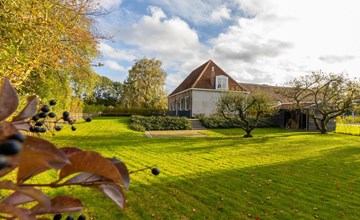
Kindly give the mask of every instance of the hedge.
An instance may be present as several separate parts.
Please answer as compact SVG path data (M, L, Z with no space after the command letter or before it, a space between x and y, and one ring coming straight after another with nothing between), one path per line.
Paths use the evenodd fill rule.
M336 125L336 129L335 132L338 133L347 134L356 135L360 135L360 124L341 124L337 123Z
M336 123L343 124L360 124L360 116L354 116L356 117L349 116L345 116L347 117L337 117L336 119Z
M135 115L130 117L130 128L137 131L162 130L187 130L191 129L191 124L189 120L187 118L183 117L161 116L143 116Z
M148 116L153 115L164 115L167 111L164 109L144 108L135 108L115 107L111 106L95 105L85 105L84 109L84 113L92 113L92 114L101 112L101 115L106 116L121 116L140 115L144 115Z
M228 120L223 117L223 116L215 114L207 117L202 115L198 116L201 122L204 127L212 129L213 128L235 128L240 127L238 126L233 123L239 120L238 118L233 118L232 120ZM265 127L277 127L276 125L268 120L263 120L258 123L258 127L264 128Z

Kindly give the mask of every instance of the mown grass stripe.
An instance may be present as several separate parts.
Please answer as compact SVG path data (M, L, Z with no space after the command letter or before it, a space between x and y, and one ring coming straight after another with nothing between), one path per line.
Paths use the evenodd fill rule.
M162 171L159 176L152 176L149 170L131 175L131 186L127 194L128 206L125 213L121 213L113 203L106 199L94 201L92 191L74 190L82 193L81 197L85 200L85 213L95 219L254 219L257 215L263 219L329 219L339 218L352 219L360 219L358 208L360 204L360 137L337 134L322 135L311 132L297 132L280 129L255 129L254 138L242 138L243 132L238 129L218 129L201 131L208 136L201 137L181 138L166 137L149 139L142 133L129 130L127 118L104 118L96 118L90 123L79 124L75 133L68 128L49 139L64 146L78 146L84 149L97 151L108 157L116 156L126 163L130 171L140 169L146 166L156 164ZM46 175L38 178L47 179ZM337 182L341 188L336 187ZM100 194L95 194L98 199Z

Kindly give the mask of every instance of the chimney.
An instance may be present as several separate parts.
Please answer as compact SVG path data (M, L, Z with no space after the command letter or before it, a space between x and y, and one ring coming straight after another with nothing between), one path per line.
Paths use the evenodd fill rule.
M210 83L211 87L215 89L215 72L214 67L213 65L211 70L210 77Z

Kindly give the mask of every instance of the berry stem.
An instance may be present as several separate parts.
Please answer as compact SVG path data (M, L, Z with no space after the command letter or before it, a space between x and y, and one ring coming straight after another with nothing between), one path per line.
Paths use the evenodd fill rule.
M18 184L18 186L27 187L31 186L32 187L46 187L57 188L65 186L72 186L76 185L85 186L89 186L105 184L109 184L111 182L107 181L94 181L92 182L71 183L63 183L57 184L56 182L47 184L28 184L22 183L24 184Z
M30 120L25 120L27 121L21 120L19 121L11 122L11 124L22 124L26 123L30 124Z
M51 132L52 135L56 135L55 134L52 130L51 128L50 130L50 126L48 126L45 122L44 125L47 129L47 130Z
M129 174L130 174L142 171L153 168L154 167L156 167L156 165L152 165L154 166L149 166L144 168L133 171L130 171Z

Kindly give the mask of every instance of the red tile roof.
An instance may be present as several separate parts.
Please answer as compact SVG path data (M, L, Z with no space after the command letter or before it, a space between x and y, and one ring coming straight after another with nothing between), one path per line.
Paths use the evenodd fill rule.
M192 88L211 89L215 89L215 85L211 85L211 74L213 68L216 76L223 75L227 76L229 80L228 81L229 90L233 90L244 91L245 89L240 85L230 76L211 60L210 60L191 72L185 79L169 96L171 96L182 91Z

